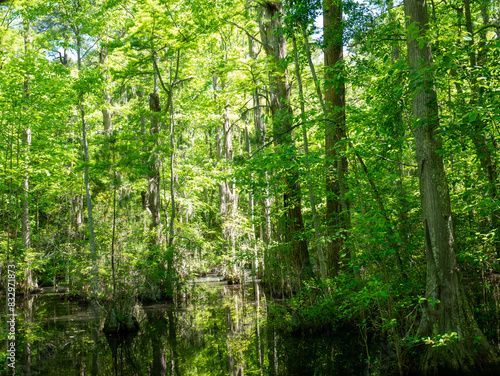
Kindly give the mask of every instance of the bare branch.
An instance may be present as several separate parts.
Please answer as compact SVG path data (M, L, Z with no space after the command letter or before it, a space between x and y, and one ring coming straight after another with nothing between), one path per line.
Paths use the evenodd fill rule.
M245 34L253 40L265 47L266 47L264 43L253 36L244 28L233 22L228 20L226 20L226 22L235 26L241 30L245 32Z

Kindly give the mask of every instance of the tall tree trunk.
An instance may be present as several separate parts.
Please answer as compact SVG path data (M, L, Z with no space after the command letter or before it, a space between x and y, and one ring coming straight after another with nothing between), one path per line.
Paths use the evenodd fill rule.
M294 51L295 68L299 91L303 139L304 144L306 171L307 171L309 199L310 202L316 239L316 247L320 273L322 279L325 280L327 276L327 267L324 255L321 237L321 232L316 207L316 201L312 181L311 171L309 163L309 150L307 133L305 108L302 81L298 56L298 52L295 33L292 35Z
M219 183L219 213L221 220L222 236L223 240L222 249L223 255L227 250L228 236L226 227L226 223L229 212L229 188L226 180L221 180ZM226 141L229 136L232 143L232 134L227 136L225 122L227 118L226 114L224 114L224 120L222 126L222 140L220 134L221 128L217 128L216 141L217 162L226 159L227 154L226 149L227 145ZM213 75L214 101L217 106L217 92L219 89L218 75ZM221 170L223 176L225 172L224 165L222 165Z
M170 89L168 96L167 110L170 110L170 146L171 150L170 161L170 194L172 207L169 232L169 239L168 243L170 250L169 249L168 269L170 274L173 261L173 250L172 248L175 236L176 205L175 190L176 175L175 174L175 158L176 158L174 125L175 127L174 110L174 104L175 84L176 86L179 73L181 52L180 48L177 52L175 72L170 82Z
M80 193L74 193L73 188L70 188L69 194L71 199L71 210L73 214L72 219L74 220L75 232L75 239L80 241L81 237L81 232L83 225L83 195ZM81 67L81 52L80 54L81 43L77 37L77 46L78 66ZM65 67L68 68L68 50L64 48L64 58L62 62ZM69 143L73 143L73 134L68 141ZM71 161L69 168L71 169L74 167ZM66 43L70 39L65 36ZM81 149L78 151L81 152Z
M23 247L26 252L27 264L25 272L26 276L26 289L31 290L33 286L31 264L32 264L30 256L31 250L31 236L29 218L29 175L26 173L23 184L21 197L22 209L22 239ZM25 166L27 170L30 162L29 158L31 142L31 130L28 124L25 130L24 146L25 152ZM28 55L30 50L31 38L30 25L28 21L24 20L25 38L24 42L25 44L25 60L29 59ZM24 85L24 92L26 101L28 102L30 97L29 90L29 76L27 76Z
M157 245L161 244L161 218L160 195L160 158L158 148L159 143L157 137L159 136L161 123L159 117L156 113L161 112L160 98L156 86L154 93L149 94L149 101L150 109L153 113L151 117L150 135L155 138L150 157L148 179L148 204L151 217L150 228L155 234L151 242L152 245Z
M326 197L327 209L326 213L327 231L329 240L327 244L328 266L330 273L337 274L342 263L341 256L342 250L350 228L350 220L349 203L346 196L347 190L347 170L346 141L347 135L345 113L345 93L343 55L343 35L342 0L323 0L325 51L324 55L325 75L325 104L327 113L325 121L326 184ZM346 259L350 256L347 248Z
M84 154L85 169L84 170L84 178L86 195L88 218L89 241L90 249L90 254L92 262L92 267L91 274L92 278L91 287L91 293L93 298L96 298L98 285L98 274L97 251L95 239L95 235L93 223L92 204L89 173L89 160L90 162L87 135L87 127L84 107L83 102L83 95L82 93L78 106L79 104L82 126L82 146Z
M220 183L221 215L223 223L223 237L225 241L231 247L233 260L233 267L232 274L236 273L235 252L235 231L233 218L235 217L238 205L238 196L235 185L229 183L226 179ZM223 117L223 146L221 142L220 149L221 157L231 164L232 164L234 158L233 147L233 124L230 122L228 106L225 107Z
M147 228L147 216L149 212L148 194L146 189L140 192L141 196L142 210L141 219L143 222L143 231L146 232ZM142 151L145 152L149 149L145 138L147 130L146 127L146 116L142 113L140 117L141 130L140 130L142 142L143 144ZM146 107L146 103L144 92L144 90L141 86L138 91L138 99L140 108L143 109ZM148 163L147 158L143 158L142 163L143 166L146 170ZM148 174L145 174L145 178L148 179Z
M447 342L445 346L434 347L428 346L421 360L421 370L426 374L474 371L494 366L498 359L478 327L464 292L460 285L459 273L456 264L450 199L442 154L442 144L440 140L437 96L432 69L432 54L427 34L428 26L427 3L423 0L406 0L404 5L408 32L407 43L410 68L411 86L413 92L412 107L414 122L414 135L419 176L420 192L426 250L427 277L426 296L423 315L418 332L418 337L429 337L436 340L439 336L456 335L457 338Z
M89 153L87 135L87 130L86 115L84 105L84 93L79 93L78 105L80 112L82 128L82 148L85 165L84 172L84 181L86 196L88 220L89 243L91 262L92 262L91 277L91 286L90 290L92 299L92 310L96 311L96 306L95 302L98 294L98 259L93 222L92 203L92 198L90 186L89 167L90 158ZM77 60L78 70L81 71L81 37L76 31L75 33L77 44Z
M251 221L251 229L250 238L252 245L254 253L253 265L254 273L258 274L259 264L258 251L256 241L255 216L255 206L254 191L255 190L251 189L248 194L249 213ZM249 157L252 151L251 146L251 142L249 133L248 128L248 119L245 125L244 131L244 135L245 147ZM251 173L250 179L252 187L254 182L254 173Z
M260 202L262 214L262 221L263 223L261 233L262 240L266 248L271 239L271 221L270 214L271 203L269 191L269 182L268 171L264 171L260 173L260 179L263 183L264 187ZM266 126L261 109L260 94L258 89L256 89L253 96L254 114L254 121L257 137L257 142L260 148L264 148L266 144L266 132L267 134Z
M285 64L287 56L286 41L281 22L282 8L281 3L265 2L263 4L267 19L261 26L261 36L266 54L270 57L275 65L273 71L270 75L270 86L271 110L273 118L273 133L275 146L280 153L287 154L286 161L287 165L283 173L285 189L283 197L287 228L286 235L296 271L300 274L300 279L307 279L312 275L312 271L307 243L304 237L304 227L302 215L299 176L298 168L295 159L295 145L293 133L293 113L290 103L290 85L288 79L288 70Z
M266 266L269 260L269 244L271 240L272 227L271 226L271 202L269 190L269 172L265 170L259 172L259 181L263 188L261 191L259 203L260 203L261 220L260 221L260 236L264 246L263 268L262 272L264 277L266 274ZM254 117L254 124L256 129L257 141L258 147L264 149L266 144L266 126L261 109L260 94L257 87L253 95Z
M174 117L174 111L173 102L174 98L173 87L171 87L170 104L170 146L171 150L170 161L170 189L171 205L172 207L169 234L169 247L172 247L174 241L175 233L176 206L175 193L175 152Z
M268 259L268 247L271 237L271 230L270 207L271 203L269 198L268 177L268 171L261 171L259 174L259 179L263 184L265 188L262 191L260 202L261 210L261 218L260 235L265 248L264 251L264 257L263 270L265 273L265 266ZM259 90L257 86L259 82L255 80L256 87L253 93L254 123L257 139L257 143L258 147L264 149L266 142L266 126L262 114ZM255 40L249 36L248 38L249 52L250 57L256 62L258 57L258 51L255 44ZM250 0L247 0L247 9L250 9ZM250 156L250 143L248 143L247 148ZM253 192L252 195L252 200L254 199Z

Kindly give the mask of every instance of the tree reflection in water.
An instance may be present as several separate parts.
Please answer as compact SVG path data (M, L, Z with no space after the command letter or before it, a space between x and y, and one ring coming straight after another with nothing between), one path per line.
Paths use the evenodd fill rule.
M17 365L19 374L65 376L69 374L109 376L147 375L158 376L176 375L361 375L364 367L363 351L356 336L336 335L327 332L296 335L285 334L267 324L269 311L266 296L259 284L254 282L240 286L229 286L216 283L201 283L192 286L191 300L177 304L158 304L135 307L135 313L140 325L139 331L131 335L105 336L101 329L105 315L101 308L95 307L100 320L93 320L92 308L79 305L63 295L51 294L32 296L19 305L18 327L19 331L16 340Z

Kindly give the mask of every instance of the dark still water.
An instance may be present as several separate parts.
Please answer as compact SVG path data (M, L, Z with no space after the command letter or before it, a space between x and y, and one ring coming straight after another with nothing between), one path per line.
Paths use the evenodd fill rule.
M183 375L337 375L341 376L362 375L365 368L364 351L356 335L345 335L341 337L327 333L320 334L286 335L279 333L266 324L268 313L267 300L258 283L250 283L239 286L229 286L218 283L205 282L191 285L193 298L179 308L172 304L136 305L133 312L140 325L137 335L120 338L107 337L102 331L105 315L104 309L99 307L99 318L94 319L90 307L68 300L64 294L43 294L17 298L16 375L79 375L121 375ZM2 338L5 338L5 316L2 315ZM5 300L0 311L5 314Z

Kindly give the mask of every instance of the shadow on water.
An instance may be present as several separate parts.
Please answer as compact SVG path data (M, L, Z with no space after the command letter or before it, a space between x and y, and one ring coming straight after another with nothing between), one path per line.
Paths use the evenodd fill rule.
M63 294L41 294L18 299L16 345L16 375L78 375L107 376L150 375L157 376L176 375L263 375L362 375L364 370L363 349L356 335L324 333L283 334L267 324L268 308L266 296L256 282L238 286L229 286L219 283L204 282L191 285L193 299L180 306L170 304L136 305L133 312L140 325L139 332L127 335L107 336L102 331L105 313L101 307L86 306L70 300Z

